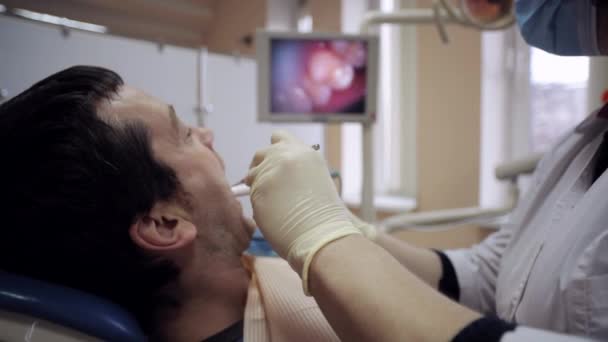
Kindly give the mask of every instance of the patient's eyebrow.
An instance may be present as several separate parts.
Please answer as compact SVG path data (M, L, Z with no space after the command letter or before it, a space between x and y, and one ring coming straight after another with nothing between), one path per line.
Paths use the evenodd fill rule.
M176 133L179 133L179 120L177 116L174 108L173 105L168 105L169 115L171 122L173 128Z

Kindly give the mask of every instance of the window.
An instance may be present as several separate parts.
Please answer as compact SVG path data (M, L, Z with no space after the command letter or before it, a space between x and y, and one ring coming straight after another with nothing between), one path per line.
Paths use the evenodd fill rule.
M374 174L375 206L380 210L388 210L401 211L413 209L415 205L416 181L415 173L416 159L415 133L416 97L416 30L414 26L382 25L377 29L380 37L379 56L379 90L377 98L378 110L377 120L374 126ZM362 141L360 124L344 124L342 132L342 172L344 181L343 192L345 201L350 205L358 205L360 201L362 176L361 146ZM410 0L381 0L377 3L382 11L390 11L416 4ZM349 19L343 15L343 21Z
M530 101L531 149L536 152L541 152L546 150L562 135L581 121L586 116L587 86L589 75L589 57L562 57L550 54L533 47L530 52Z
M516 26L504 31L482 33L482 113L480 187L480 206L502 206L509 195L504 183L495 178L494 171L497 165L516 159L529 156L533 153L546 151L564 134L575 126L588 114L587 101L589 70L589 57L560 57L529 46L522 38ZM524 190L527 183L524 178L520 184Z

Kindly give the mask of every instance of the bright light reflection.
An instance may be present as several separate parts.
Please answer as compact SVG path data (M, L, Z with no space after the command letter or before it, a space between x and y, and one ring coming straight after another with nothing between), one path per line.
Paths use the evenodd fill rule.
M0 4L0 13L2 13L6 12L6 7L4 5Z
M33 20L72 28L77 29L94 32L103 33L108 32L107 27L103 26L79 21L47 14L21 9L14 9L13 13L18 16Z
M531 79L533 83L546 83L573 84L586 83L589 77L589 57L564 57L551 54L539 49L531 48Z
M302 33L311 32L312 32L313 28L313 19L311 15L306 15L298 19L297 26L297 31Z

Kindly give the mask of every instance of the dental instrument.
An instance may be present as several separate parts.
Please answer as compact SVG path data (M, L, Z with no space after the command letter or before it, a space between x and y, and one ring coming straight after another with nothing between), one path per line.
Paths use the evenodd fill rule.
M250 191L250 187L246 184L243 182L239 182L231 187L231 190L234 196L239 197L249 195Z

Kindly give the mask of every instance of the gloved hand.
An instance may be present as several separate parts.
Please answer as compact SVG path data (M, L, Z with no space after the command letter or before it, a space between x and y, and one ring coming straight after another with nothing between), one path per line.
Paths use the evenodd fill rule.
M352 223L349 212L341 200L330 177L327 166L321 154L286 132L280 130L272 135L272 145L257 152L245 181L251 188L250 194L255 220L265 237L280 256L286 259L294 270L299 273L303 281L304 292L308 295L308 270L315 253L330 242L348 235L361 233Z
M373 225L369 223L362 220L351 212L349 210L349 217L353 225L367 238L374 242L378 235L379 229Z

